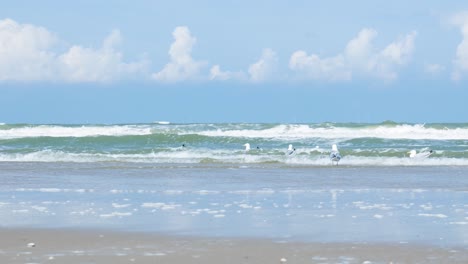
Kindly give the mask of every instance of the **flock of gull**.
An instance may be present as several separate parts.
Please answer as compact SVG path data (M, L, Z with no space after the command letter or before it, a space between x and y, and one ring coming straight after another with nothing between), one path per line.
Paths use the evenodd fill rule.
M419 154L416 150L412 150L408 152L410 158L418 159L419 158L426 158L433 154L435 152L432 150L424 150L419 152ZM340 153L336 144L333 144L332 147L329 157L332 163L338 165L338 164L341 159L342 158ZM294 148L292 144L289 144L288 148L285 154L286 155L292 155L296 152L296 148ZM245 148L246 152L251 150L251 147L249 143L247 143L243 145ZM261 150L261 148L257 146L256 148L257 150Z
M332 164L336 164L337 165L341 158L341 156L340 152L339 152L336 144L332 144L332 149L329 157L332 162ZM285 154L286 155L291 155L295 154L296 150L296 148L294 148L292 144L289 144L288 148ZM251 147L249 143L247 143L243 145L245 148L245 150L246 152L251 150ZM257 150L261 150L261 148L257 146L256 148Z

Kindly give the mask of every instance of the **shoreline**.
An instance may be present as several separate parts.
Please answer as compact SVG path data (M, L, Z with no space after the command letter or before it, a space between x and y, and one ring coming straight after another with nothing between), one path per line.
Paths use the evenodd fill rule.
M392 262L405 263L427 262L438 263L466 263L468 259L468 247L442 247L408 243L348 243L294 242L268 239L195 237L164 235L156 233L123 232L119 231L96 229L68 229L0 228L0 262L5 263L153 263L279 263L287 262L294 263L366 263L381 262L388 263Z

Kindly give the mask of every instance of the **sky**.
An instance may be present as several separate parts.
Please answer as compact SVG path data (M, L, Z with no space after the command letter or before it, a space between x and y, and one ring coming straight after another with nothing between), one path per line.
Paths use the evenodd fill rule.
M321 122L380 122L388 120L417 123L448 122L468 122L468 1L462 1L279 1L206 1L143 1L90 1L29 1L18 0L0 2L0 123L133 123L163 121L190 123L207 122L267 122L298 123Z

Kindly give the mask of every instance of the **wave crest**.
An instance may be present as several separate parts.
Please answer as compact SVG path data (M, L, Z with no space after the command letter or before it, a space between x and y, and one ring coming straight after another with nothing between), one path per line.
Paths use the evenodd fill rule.
M149 126L135 125L123 125L101 126L71 126L49 125L41 125L37 126L27 126L15 127L8 129L0 129L0 139L32 138L33 137L84 137L107 136L145 135L151 134L151 129Z
M232 137L255 138L295 139L317 138L334 139L372 138L395 139L417 139L452 140L463 140L468 139L468 128L457 128L451 129L447 128L441 129L430 127L420 124L383 125L371 126L358 126L354 127L350 126L346 127L342 126L321 126L299 125L286 125L282 124L266 129L260 129L224 130L220 129L213 131L206 131L198 132L202 135L216 137Z

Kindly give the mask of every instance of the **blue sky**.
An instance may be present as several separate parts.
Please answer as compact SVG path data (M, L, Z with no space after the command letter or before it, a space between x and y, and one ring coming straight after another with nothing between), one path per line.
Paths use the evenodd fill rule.
M180 1L19 1L0 3L0 123L111 123L146 122L161 120L180 122L376 122L387 120L410 122L467 122L468 108L468 7L465 1Z

